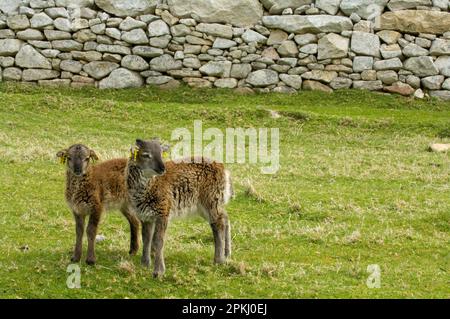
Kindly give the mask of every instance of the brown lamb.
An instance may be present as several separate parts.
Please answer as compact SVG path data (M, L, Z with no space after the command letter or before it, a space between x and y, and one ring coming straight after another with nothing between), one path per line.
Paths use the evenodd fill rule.
M177 162L169 161L163 164L162 155L162 148L158 140L147 141L137 140L136 144L137 148L133 151L127 166L126 181L131 203L142 224L143 251L142 262L145 267L150 267L150 246L154 256L154 264L153 277L161 277L165 271L163 251L165 232L170 218L196 213L203 217L210 223L214 237L215 249L214 263L224 263L231 254L231 231L229 219L224 207L233 195L230 173L225 169L223 164L211 161L204 158L194 158L187 162Z
M68 148L57 153L57 157L61 158L61 162L66 164L66 183L65 196L67 203L73 214L76 224L76 241L72 259L73 262L79 262L82 254L82 244L85 226L85 217L89 215L89 220L86 232L87 232L88 244L86 263L92 265L96 263L95 248L95 242L99 223L105 210L109 210L118 208L127 219L129 223L131 235L129 254L135 254L139 248L139 221L130 206L128 200L128 195L125 183L125 169L127 165L127 159L115 159L107 161L94 165L90 164L91 161L98 160L98 158L94 151L81 144L75 144Z

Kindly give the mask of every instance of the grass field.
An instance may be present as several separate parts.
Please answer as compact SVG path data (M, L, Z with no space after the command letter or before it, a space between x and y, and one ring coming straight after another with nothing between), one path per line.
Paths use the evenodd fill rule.
M450 102L420 101L368 92L344 91L334 93L302 92L296 95L259 95L241 96L218 90L195 91L183 88L169 92L148 89L113 91L46 89L2 84L0 92L0 298L357 298L450 298L450 167L449 154L426 152L430 142L450 142ZM163 280L152 280L150 271L140 267L140 256L128 257L128 222L117 212L108 213L99 228L106 240L97 244L97 265L92 267L81 262L81 289L67 289L67 272L74 241L74 222L64 200L64 167L56 162L55 153L75 142L82 142L93 148L102 159L127 156L129 147L136 137L150 138L156 136L169 140L173 129L180 127L192 128L194 119L202 119L204 127L278 127L280 131L280 171L274 175L262 175L258 165L228 165L234 177L236 197L227 208L232 222L234 248L232 262L223 266L213 266L213 243L209 225L200 219L175 220L170 226L165 252L167 271ZM381 288L369 288L366 284L370 264L378 264L381 271ZM276 110L282 117L272 118L267 110Z

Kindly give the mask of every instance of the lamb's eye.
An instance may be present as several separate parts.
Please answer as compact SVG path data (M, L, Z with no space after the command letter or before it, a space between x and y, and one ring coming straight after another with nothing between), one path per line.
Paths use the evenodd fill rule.
M89 157L84 160L87 162L89 162L90 158Z

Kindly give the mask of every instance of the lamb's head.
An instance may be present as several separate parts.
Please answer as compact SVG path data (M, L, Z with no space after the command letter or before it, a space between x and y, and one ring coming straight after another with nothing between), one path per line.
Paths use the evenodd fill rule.
M162 156L167 147L162 145L158 139L148 140L145 141L137 138L135 147L132 147L131 152L131 156L130 160L134 162L143 172L146 177L150 177L165 174L165 167Z
M61 162L67 164L67 169L71 171L74 175L78 176L82 176L86 174L91 161L98 160L98 157L93 150L82 144L75 144L66 149L62 150L57 153L57 157L61 159Z

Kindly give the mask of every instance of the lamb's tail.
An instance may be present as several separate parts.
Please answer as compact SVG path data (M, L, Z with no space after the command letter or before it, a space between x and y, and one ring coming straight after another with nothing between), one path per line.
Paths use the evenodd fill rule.
M235 195L230 171L226 170L225 171L225 180L224 199L224 203L227 204L230 200L230 199L234 198Z

